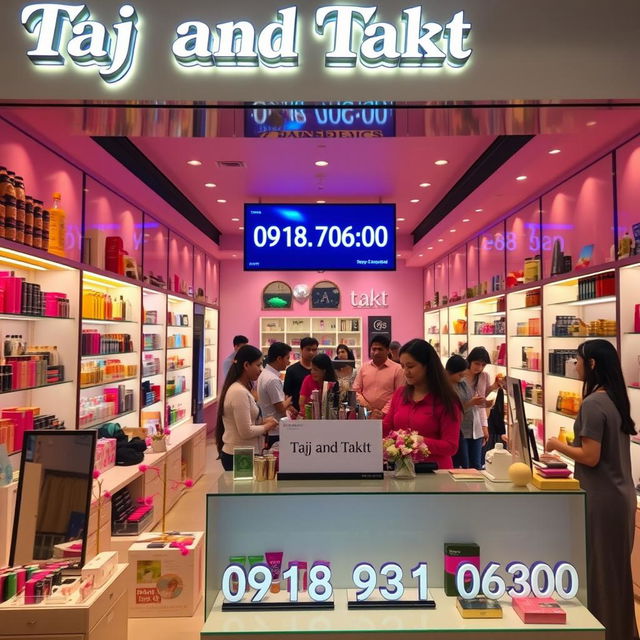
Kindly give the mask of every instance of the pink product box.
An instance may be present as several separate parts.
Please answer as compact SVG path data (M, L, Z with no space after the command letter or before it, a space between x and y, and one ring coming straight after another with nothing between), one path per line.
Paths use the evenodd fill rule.
M57 292L44 292L45 304L45 316L54 317L60 317L60 300L66 298L65 294Z
M94 470L102 473L115 466L116 448L116 440L113 438L100 438L96 444L96 454Z

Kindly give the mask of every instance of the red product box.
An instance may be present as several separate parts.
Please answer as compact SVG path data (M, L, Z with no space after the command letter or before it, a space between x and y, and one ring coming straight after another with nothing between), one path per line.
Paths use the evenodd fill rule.
M116 440L113 438L101 438L97 440L96 447L96 452L94 469L99 472L102 473L115 466L116 446Z
M512 598L512 605L515 611L525 624L566 624L566 612L553 598L543 598L527 597L525 598Z
M22 450L24 431L33 430L34 409L29 409L11 408L11 409L2 409L2 418L4 418L12 420L14 425L14 436L13 441L14 450L17 451Z

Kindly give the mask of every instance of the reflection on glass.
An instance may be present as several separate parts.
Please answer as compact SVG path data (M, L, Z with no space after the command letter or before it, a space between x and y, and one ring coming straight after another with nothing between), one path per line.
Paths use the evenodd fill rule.
M16 520L11 562L15 565L60 558L83 562L86 540L92 483L93 463L95 452L95 432L25 432L20 485L19 502L16 509Z

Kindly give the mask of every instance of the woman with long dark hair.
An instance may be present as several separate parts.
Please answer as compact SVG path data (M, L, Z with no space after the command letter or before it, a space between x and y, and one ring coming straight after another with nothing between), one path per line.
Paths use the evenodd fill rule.
M251 392L251 386L258 378L262 369L263 353L252 345L245 345L238 350L226 377L219 399L216 427L216 442L219 456L225 471L233 470L233 448L238 447L252 447L259 453L263 447L263 436L279 424L275 418L269 417L262 422L259 408Z
M383 430L385 434L397 429L414 430L423 436L431 454L425 461L437 463L440 469L449 469L453 467L452 458L458 448L462 409L460 401L448 379L439 357L433 347L423 339L414 339L403 345L400 351L400 361L406 380L406 385L396 389L392 398L390 408L383 421Z
M300 411L304 412L304 405L311 401L311 392L318 389L321 397L324 382L337 383L337 377L331 360L328 355L323 353L315 355L311 362L311 374L304 379L300 392Z
M563 443L556 438L549 438L546 444L546 451L557 451L575 461L575 475L587 495L587 532L588 608L605 627L607 640L632 640L637 637L631 567L631 555L634 537L636 500L630 457L630 436L636 433L630 410L630 405L618 355L612 344L606 340L589 340L578 346L577 369L583 383L583 400L574 427L574 439L571 445Z

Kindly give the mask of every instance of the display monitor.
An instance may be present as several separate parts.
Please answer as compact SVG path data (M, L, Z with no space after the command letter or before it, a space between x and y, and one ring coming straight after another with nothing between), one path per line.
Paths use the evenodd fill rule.
M373 271L396 270L395 204L245 204L244 229L244 268L248 271L277 270L308 270L312 271L335 270L354 270Z
M508 397L508 404L510 415L510 421L509 440L512 454L515 461L519 461L524 463L531 468L532 466L532 457L537 460L538 458L536 443L527 421L523 396L522 391L522 380L508 376L506 384Z

